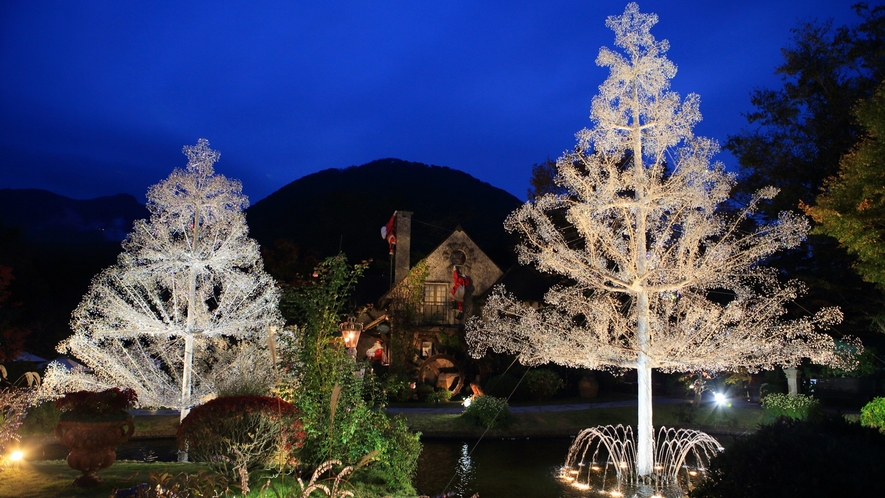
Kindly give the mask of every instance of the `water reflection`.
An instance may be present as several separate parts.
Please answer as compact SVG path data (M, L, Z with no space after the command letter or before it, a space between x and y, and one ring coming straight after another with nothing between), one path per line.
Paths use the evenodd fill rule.
M424 440L424 452L420 456L416 486L421 493L431 496L438 496L448 493L453 497L468 498L477 492L482 497L505 496L556 498L586 498L593 495L561 481L558 476L572 440L567 438L524 438L501 440L483 440L477 446L475 441L453 440Z

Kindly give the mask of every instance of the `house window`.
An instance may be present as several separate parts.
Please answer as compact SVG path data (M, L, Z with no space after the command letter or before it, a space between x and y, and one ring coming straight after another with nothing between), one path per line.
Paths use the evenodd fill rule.
M443 323L447 322L449 309L450 308L448 296L449 290L449 284L445 282L425 282L424 287L424 309L423 318L425 323Z

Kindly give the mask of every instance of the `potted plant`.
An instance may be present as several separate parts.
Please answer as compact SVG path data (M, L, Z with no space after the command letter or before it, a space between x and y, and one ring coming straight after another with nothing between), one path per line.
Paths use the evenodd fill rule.
M103 480L94 473L113 464L116 459L116 446L128 440L134 430L131 415L125 410L132 407L137 401L137 394L131 389L112 388L100 392L84 391L70 392L55 402L60 414L60 420L56 426L55 433L60 442L70 449L67 459L69 466L74 469L79 470L84 474L74 481L74 485L84 487L97 485Z
M595 376L591 373L587 372L582 377L578 384L579 394L581 398L594 398L597 396L599 389L599 383Z

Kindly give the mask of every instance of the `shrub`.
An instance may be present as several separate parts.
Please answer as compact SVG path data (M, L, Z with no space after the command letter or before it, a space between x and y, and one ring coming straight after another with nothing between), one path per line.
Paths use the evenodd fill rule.
M134 406L137 402L137 396L134 390L128 389L111 388L106 390L97 392L89 391L78 391L68 393L56 401L55 405L59 412L61 421L90 422L122 420L129 416L125 410Z
M35 435L52 434L54 429L60 418L60 414L53 401L44 401L28 409L27 414L21 426L21 435Z
M426 401L427 397L431 395L435 390L430 384L422 383L417 385L417 396L420 401Z
M485 387L485 393L491 396L510 400L512 402L525 401L528 397L528 391L524 382L520 382L520 378L507 374L502 374L490 378Z
M23 420L27 414L29 404L33 398L33 391L29 389L8 388L0 389L0 471L4 466L6 453L10 444L14 441L19 439L19 429Z
M774 418L781 417L787 417L793 419L804 420L819 413L820 409L819 401L810 396L802 395L791 396L786 394L774 393L766 396L762 403L767 415Z
M508 405L505 399L487 395L482 396L475 396L465 411L463 416L480 427L489 428L508 427L512 420Z
M416 394L411 380L399 375L390 375L384 380L383 385L384 390L389 401L404 402L412 400Z
M428 394L425 398L425 402L429 403L436 404L443 402L447 402L451 400L452 394L451 390L446 389L442 389Z
M860 418L860 422L863 426L868 427L877 428L881 430L885 429L885 398L881 397L876 397L864 406L861 409Z
M300 448L304 435L297 411L293 405L278 398L248 395L216 398L192 409L179 428L177 438L179 448L190 453L195 459L207 462L215 472L238 479L245 495L248 491L248 477L250 471L280 462L291 463L288 457Z
M564 387L564 383L557 373L551 370L545 369L534 369L527 372L524 381L531 397L536 401L541 401L549 399L555 395L558 391Z
M842 496L881 496L881 476L885 474L885 436L872 429L848 422L839 416L822 417L812 421L780 419L772 424L763 426L753 434L739 438L724 451L712 458L708 466L707 479L691 492L691 498L747 498L781 496L821 497Z

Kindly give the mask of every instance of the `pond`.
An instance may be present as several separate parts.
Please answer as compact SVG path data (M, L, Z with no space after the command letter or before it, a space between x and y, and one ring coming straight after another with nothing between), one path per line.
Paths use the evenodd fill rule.
M477 444L475 440L441 439L427 439L423 441L424 449L419 459L415 487L421 493L433 497L468 498L478 493L481 498L505 496L517 496L525 498L588 498L602 495L579 489L560 479L558 475L574 438L514 438L510 439L484 439ZM117 450L118 460L153 461L176 461L177 455L174 439L136 439L120 445ZM33 460L64 459L68 449L57 443L43 445L41 449L30 452L28 458Z
M517 496L527 498L537 497L550 498L589 497L588 493L574 488L559 479L558 474L565 460L572 438L521 438L513 439L472 441L462 440L425 440L415 483L417 490L427 495L434 496L451 493L447 496L468 498L477 492L482 497Z

